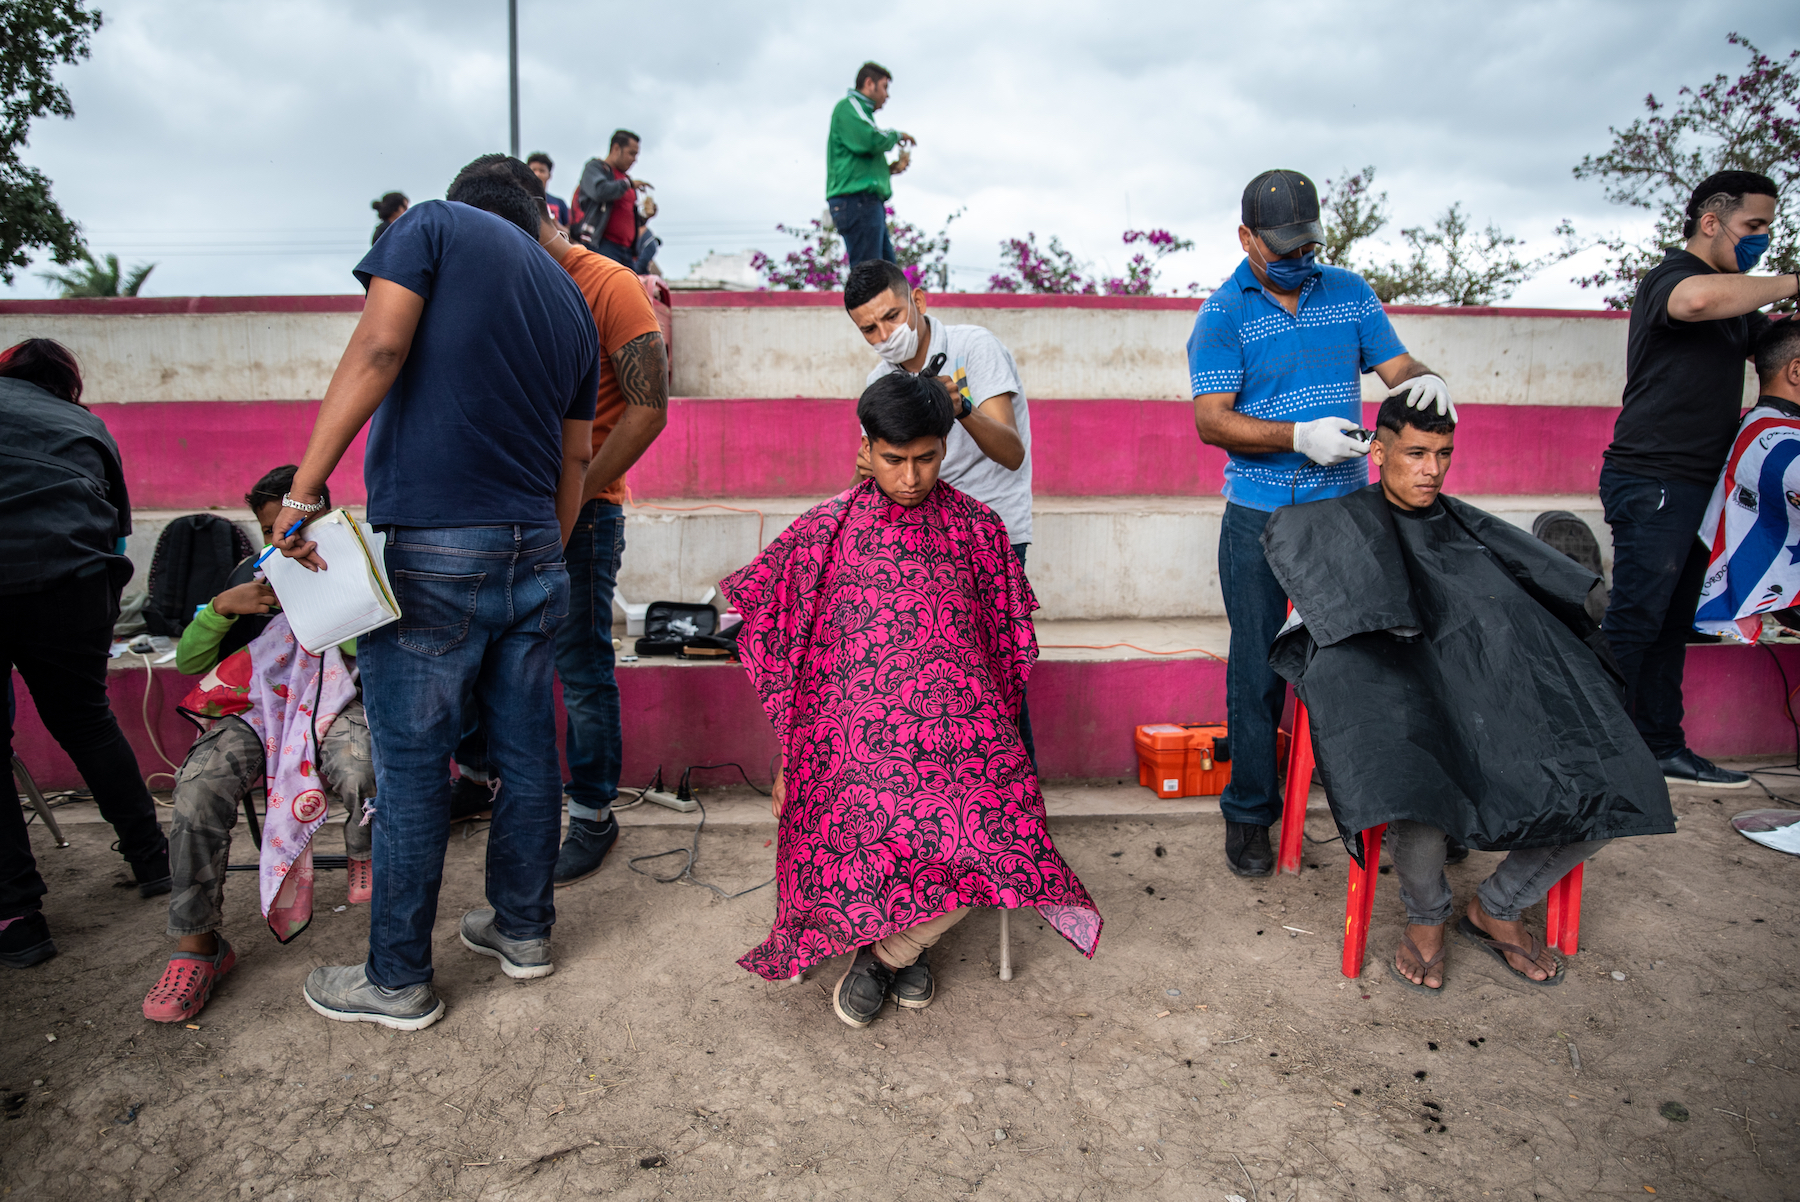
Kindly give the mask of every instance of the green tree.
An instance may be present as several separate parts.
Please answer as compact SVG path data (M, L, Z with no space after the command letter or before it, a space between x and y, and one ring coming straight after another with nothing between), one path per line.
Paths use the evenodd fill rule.
M1555 231L1566 240L1562 249L1533 259L1520 258L1524 243L1490 222L1484 230L1473 230L1458 201L1439 215L1430 227L1420 226L1400 230L1410 254L1405 261L1359 262L1356 246L1377 234L1388 224L1386 192L1374 192L1375 167L1371 166L1327 183L1320 199L1326 239L1318 255L1325 262L1360 273L1382 302L1469 306L1491 305L1511 296L1518 286L1538 271L1581 250L1566 220Z
M1372 165L1336 180L1327 179L1321 202L1326 239L1318 254L1319 258L1329 264L1351 269L1351 252L1356 243L1370 238L1388 223L1386 193L1373 193L1373 182L1376 170Z
M101 12L85 10L79 0L0 0L0 280L11 285L17 270L29 264L32 249L46 250L57 264L73 263L83 250L79 227L63 213L50 193L50 182L41 172L20 162L19 150L27 143L30 121L46 115L73 117L73 108L66 90L53 79L57 64L73 64L89 56L89 38L102 24Z
M135 297L156 265L152 263L140 264L123 273L118 255L106 254L104 265L96 261L92 254L84 248L74 266L63 272L47 271L39 273L42 278L61 286L62 298L102 298Z
M1575 281L1585 288L1613 289L1603 299L1610 308L1627 309L1641 277L1663 257L1663 247L1680 243L1685 207L1693 189L1710 174L1726 170L1754 171L1772 177L1780 192L1770 249L1762 264L1779 273L1800 269L1800 211L1793 186L1800 177L1800 48L1783 59L1771 59L1740 34L1731 33L1726 41L1745 50L1750 62L1735 81L1722 73L1700 87L1681 87L1672 105L1647 94L1644 103L1648 114L1622 130L1608 127L1614 143L1604 154L1587 156L1571 170L1576 178L1602 181L1608 201L1655 213L1653 237L1637 243L1615 234L1596 240L1609 252L1605 268Z

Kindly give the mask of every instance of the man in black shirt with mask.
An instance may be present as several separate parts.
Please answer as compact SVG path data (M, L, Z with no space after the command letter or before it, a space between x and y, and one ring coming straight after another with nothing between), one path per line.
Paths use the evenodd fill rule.
M1708 554L1696 534L1733 439L1743 401L1745 361L1770 322L1758 309L1800 293L1800 276L1745 276L1766 250L1778 192L1772 180L1754 172L1726 171L1710 176L1695 189L1686 208L1685 241L1642 279L1631 309L1623 406L1599 481L1600 495L1613 538L1615 575L1603 629L1626 680L1628 709L1668 782L1715 788L1743 788L1748 776L1717 766L1687 748L1681 725L1684 659Z

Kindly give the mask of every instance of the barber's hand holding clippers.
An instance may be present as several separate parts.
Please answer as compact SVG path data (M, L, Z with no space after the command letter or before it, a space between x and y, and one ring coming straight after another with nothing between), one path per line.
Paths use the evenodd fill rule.
M1404 395L1404 403L1423 414L1434 407L1438 416L1448 416L1453 423L1457 420L1457 410L1451 401L1447 383L1440 377L1434 374L1424 374L1404 381L1389 391L1388 396Z
M1327 417L1293 424L1293 448L1321 466L1330 467L1368 453L1370 442L1353 436L1359 429L1354 422L1341 417Z

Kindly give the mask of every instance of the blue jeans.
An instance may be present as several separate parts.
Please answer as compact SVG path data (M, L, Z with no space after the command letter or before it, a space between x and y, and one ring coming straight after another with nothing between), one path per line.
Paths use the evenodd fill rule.
M1453 893L1443 871L1447 853L1445 832L1439 828L1412 820L1397 820L1387 825L1385 845L1399 879L1399 894L1410 924L1432 926L1445 923L1453 913ZM1551 888L1576 866L1584 863L1611 841L1603 839L1558 846L1511 850L1476 890L1482 909L1496 920L1518 922L1523 911L1543 900Z
M1625 679L1627 709L1653 755L1662 760L1684 749L1682 693L1686 643L1691 632L1709 553L1697 536L1713 487L1684 481L1652 479L1620 472L1607 463L1600 474L1599 489L1605 516L1612 532L1614 559L1613 580L1603 629Z
M629 267L639 275L646 274L660 247L660 240L646 229L640 231L634 246L630 247L602 238L596 241L595 248L598 253Z
M897 261L887 221L886 202L876 193L871 191L828 198L828 206L835 228L845 241L847 264L850 268L863 261L882 259L892 262Z
M571 583L570 614L556 638L556 668L562 682L567 721L566 752L571 775L567 788L570 818L604 820L616 798L622 759L621 713L613 644L613 598L625 543L623 510L619 505L595 499L583 505L566 549Z
M554 922L551 878L560 836L560 783L554 736L554 638L568 611L569 584L558 527L553 525L446 528L387 527L386 564L404 617L359 639L358 656L377 782L373 838L374 879L367 972L372 983L392 989L429 981L432 977L431 944L449 829L450 797L446 763L460 739L465 696L472 696L502 788L494 802L487 857L486 892L502 935L515 939L544 938Z
M1230 642L1226 676L1227 717L1232 759L1230 781L1220 799L1226 820L1272 827L1280 817L1282 802L1276 779L1276 735L1285 703L1285 683L1268 665L1269 650L1286 619L1287 597L1266 562L1260 540L1269 513L1227 503L1223 520L1218 559L1221 586L1230 626Z

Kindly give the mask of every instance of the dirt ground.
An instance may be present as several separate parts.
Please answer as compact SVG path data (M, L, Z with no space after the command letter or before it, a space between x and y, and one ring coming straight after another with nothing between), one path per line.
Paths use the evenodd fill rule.
M1382 877L1368 964L1357 982L1338 973L1346 855L1340 845L1309 845L1301 876L1242 882L1225 871L1219 817L1059 821L1057 841L1100 904L1107 923L1095 961L1085 961L1027 911L1014 917L1015 980L997 980L997 915L974 915L936 953L939 1000L925 1012L888 1012L863 1032L837 1022L827 999L842 962L818 968L801 984L765 984L732 962L765 934L775 900L767 890L727 903L703 889L632 875L624 858L687 842L679 828L631 828L600 876L559 893L555 976L515 984L458 944L456 919L481 900L485 833L453 838L435 949L446 1020L419 1034L324 1021L303 1005L300 985L311 967L363 959L367 910L340 912L342 875L322 873L315 924L291 946L277 946L256 915L254 876L232 876L227 919L241 962L192 1029L145 1022L139 1006L172 945L161 936L165 900L138 900L100 824L67 827L76 846L58 851L32 826L51 891L45 907L62 954L45 965L0 976L0 1185L10 1197L105 1199L773 1198L1192 1199L1303 1202L1319 1199L1793 1198L1800 1118L1800 1010L1795 993L1800 864L1731 833L1726 818L1763 800L1752 792L1678 796L1679 835L1616 842L1588 868L1581 950L1557 989L1518 984L1485 954L1453 942L1444 994L1428 998L1398 987L1385 970L1403 920L1391 875ZM698 872L732 890L769 872L772 826L707 831ZM1462 900L1497 857L1478 852L1450 874ZM1665 1102L1686 1107L1686 1122L1661 1117Z

